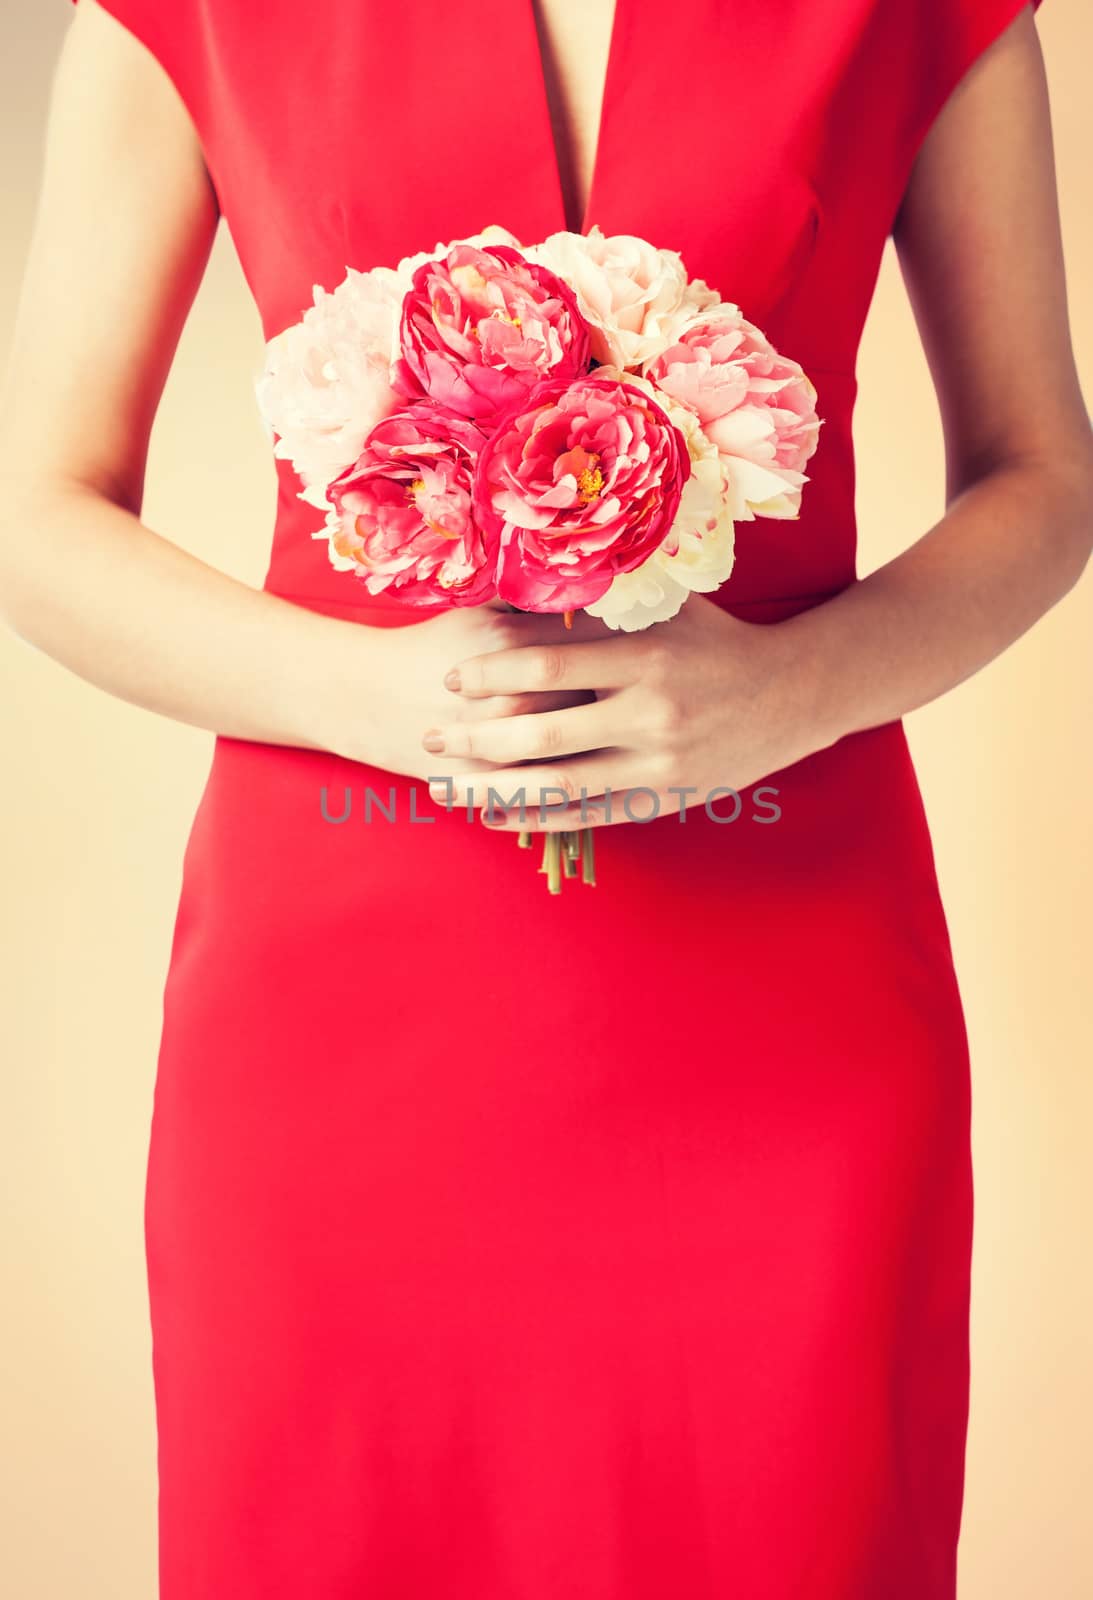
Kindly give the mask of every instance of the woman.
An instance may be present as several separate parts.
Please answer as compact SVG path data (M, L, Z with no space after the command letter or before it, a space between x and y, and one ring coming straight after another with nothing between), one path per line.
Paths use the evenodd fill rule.
M236 0L83 0L57 71L41 204L19 317L3 436L4 615L23 636L108 691L218 735L188 845L163 1012L145 1212L159 1436L160 1592L164 1599L379 1596L619 1600L941 1600L954 1594L966 1422L971 1193L967 1041L926 825L900 719L988 663L1074 585L1089 555L1093 449L1069 343L1047 104L1032 8L1015 0L808 0L735 8L710 0L449 4L271 0L256 14ZM815 380L824 424L800 520L740 531L733 577L666 625L635 636L482 606L415 620L329 569L285 462L269 571L257 593L189 556L139 523L148 429L219 219L230 227L269 338L301 315L313 286L499 222L527 241L564 227L648 236L741 305ZM940 398L948 461L947 514L897 559L856 580L851 436L855 352L886 239L894 239ZM549 897L509 832L573 826L571 814L533 810L541 788L589 795L601 881ZM346 790L394 796L394 820L325 822ZM606 790L653 790L654 820L594 804ZM477 827L489 785L532 808ZM1036 362L1034 405L1015 375L1015 352Z

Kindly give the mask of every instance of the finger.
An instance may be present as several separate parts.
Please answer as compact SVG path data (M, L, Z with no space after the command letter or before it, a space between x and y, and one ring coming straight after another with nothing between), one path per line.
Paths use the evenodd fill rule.
M616 743L615 735L618 718L614 699L559 710L474 721L455 721L427 731L422 740L423 748L433 754L444 754L484 760L502 766L600 750ZM478 701L471 704L489 704L493 701Z
M435 779L444 780L457 774L477 775L480 782L483 777L487 783L496 769L494 764L483 761L437 755L426 758L428 762L428 769L425 775L429 784Z
M634 680L634 650L629 636L624 635L608 640L571 643L536 643L472 656L456 664L445 683L452 691L471 698L487 695L566 690L594 690L623 687Z
M447 710L460 721L471 722L559 710L571 706L595 703L595 694L589 690L588 691L528 693L519 695L500 695L478 698L452 698Z

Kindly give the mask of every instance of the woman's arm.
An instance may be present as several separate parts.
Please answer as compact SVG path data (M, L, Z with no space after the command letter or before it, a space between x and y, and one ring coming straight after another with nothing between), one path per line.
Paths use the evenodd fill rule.
M793 620L802 641L821 664L817 713L836 735L869 727L916 709L970 676L1012 643L1076 583L1093 548L1093 439L1071 348L1048 97L1042 54L1031 8L1026 8L966 75L928 134L914 168L893 235L899 260L939 398L946 447L947 509L945 517L909 549L814 613Z
M293 638L303 649L314 642L318 620L220 573L139 523L146 455L152 421L185 320L203 273L219 219L216 201L187 112L157 60L108 14L84 0L68 30L55 72L39 203L6 379L0 439L0 604L6 621L24 638L85 678L117 695L184 721L260 738L278 738L295 727L297 686L285 671Z
M158 61L105 10L83 0L66 36L55 73L39 207L26 270L0 417L0 614L23 638L87 680L132 703L226 735L333 751L403 772L466 770L470 764L425 758L417 719L402 715L400 701L426 722L439 714L450 655L558 631L560 619L523 620L480 607L404 629L374 629L329 618L238 582L148 528L140 521L148 440L162 389L210 251L218 219L217 203L190 116ZM497 700L481 711L491 716L518 704Z
M776 625L740 623L699 595L667 626L598 643L510 651L458 663L464 696L555 686L607 689L594 706L473 726L452 723L431 731L431 746L494 762L490 782L505 793L522 785L529 807L538 805L539 787L591 795L645 784L658 790L668 811L680 808L672 789L693 788L690 805L715 786L742 788L851 732L892 721L970 677L1025 631L1075 583L1088 560L1093 536L1093 441L1071 350L1045 73L1032 11L1025 9L973 66L933 125L919 154L894 230L899 257L940 400L947 452L947 513L907 551L831 600ZM534 786L515 763L549 757ZM552 827L573 826L577 816L560 811L545 821ZM467 797L464 783L453 790L456 804Z

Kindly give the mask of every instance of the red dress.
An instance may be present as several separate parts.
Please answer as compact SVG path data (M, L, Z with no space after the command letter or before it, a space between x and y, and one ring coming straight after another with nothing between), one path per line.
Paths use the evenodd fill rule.
M775 826L691 812L599 832L599 885L549 896L528 852L430 801L423 784L323 753L219 736L188 843L164 1003L145 1206L159 1447L161 1600L946 1600L954 1595L966 1428L972 1189L967 1041L926 821L901 723L859 734L769 777L782 812ZM961 74L1021 8L1021 0L618 0L594 177L584 222L670 246L807 368L825 421L800 520L739 527L737 566L717 601L738 616L771 623L854 582L854 359L884 247L919 144ZM168 71L189 109L268 338L299 317L320 285L499 222L528 243L566 225L531 0L527 0L104 0ZM303 605L376 626L410 622L331 566L290 466L279 461L281 489L266 587ZM396 796L396 821L360 818L365 787ZM345 826L321 819L322 786L335 815L348 785L359 809Z

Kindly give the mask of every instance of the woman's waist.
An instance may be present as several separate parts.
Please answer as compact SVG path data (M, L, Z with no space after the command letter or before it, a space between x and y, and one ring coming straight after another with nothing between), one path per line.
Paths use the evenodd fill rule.
M320 749L265 743L219 734L191 835L201 835L218 851L258 851L271 866L319 857L330 870L329 842L336 837L357 839L351 853L388 852L411 856L429 835L444 834L453 850L469 829L497 844L512 836L494 834L482 826L482 811L487 805L518 804L507 785L503 793L492 785L489 769L474 775L470 803L448 804L430 795L430 780L445 776L439 757L436 770L410 775ZM820 858L868 859L927 838L918 781L900 720L849 736L760 779L738 788L730 774L701 794L689 789L683 815L676 800L660 803L652 786L612 796L610 832L635 829L661 835L669 851L682 848L681 834L704 835L701 850L756 859L772 867L778 860L812 871Z
M334 962L391 948L404 952L435 937L443 916L456 946L482 950L517 918L524 940L554 939L563 926L586 940L632 935L644 949L671 935L676 918L696 927L718 917L726 950L762 929L776 939L789 927L809 927L820 944L829 937L833 918L866 948L881 929L917 950L930 945L947 961L947 934L937 891L930 837L901 722L895 722L848 737L743 790L695 796L685 812L653 814L645 797L595 832L596 886L573 881L554 897L537 869L540 850L520 848L515 834L484 828L480 809L451 808L431 798L425 781L325 752L219 736L185 851L176 954L180 962L237 963L244 948L257 965L280 960L291 945L327 948Z

